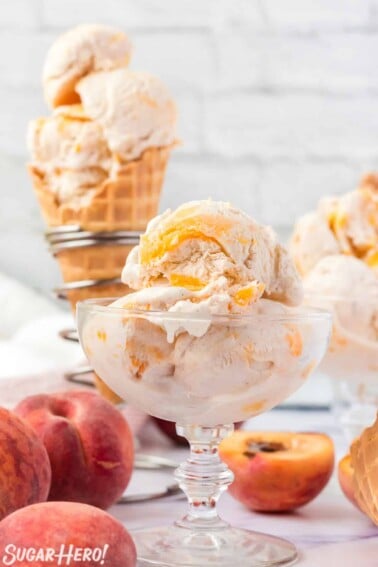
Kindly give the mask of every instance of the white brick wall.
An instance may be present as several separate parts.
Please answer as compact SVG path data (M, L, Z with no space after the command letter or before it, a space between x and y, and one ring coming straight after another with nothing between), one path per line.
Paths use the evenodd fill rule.
M361 157L378 155L378 109L377 100L370 95L352 96L328 96L323 94L275 92L262 94L244 93L225 94L208 100L205 107L205 136L207 148L220 154L235 157L246 157L251 156L263 159L286 158L325 157Z
M65 28L84 21L96 21L120 26L130 34L135 46L133 66L156 73L166 81L177 100L180 111L179 134L183 144L172 156L162 199L162 207L175 206L186 199L211 197L231 200L287 235L296 216L313 207L322 194L352 189L363 171L378 167L378 71L375 66L378 47L378 0L106 0L3 0L0 7L0 177L1 184L0 230L0 269L17 276L46 292L59 278L55 264L49 257L41 235L42 223L24 166L27 157L24 138L28 120L46 111L40 86L40 76L45 52L52 39Z
M332 29L338 29L342 26L345 29L353 28L367 25L369 20L370 10L370 5L368 1L362 0L333 0L330 2L327 0L263 0L262 5L268 21L274 26L287 27L300 32L325 28Z

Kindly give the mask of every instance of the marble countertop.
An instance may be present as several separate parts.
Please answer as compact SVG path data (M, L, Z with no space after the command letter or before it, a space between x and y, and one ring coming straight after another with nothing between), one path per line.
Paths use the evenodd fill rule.
M339 486L335 472L330 482L321 494L311 503L291 514L258 514L247 510L227 493L222 496L219 506L220 515L233 526L267 533L288 539L296 544L300 557L296 565L303 567L378 567L378 529L345 498ZM284 406L246 422L244 429L308 431L318 431L328 433L334 439L337 462L348 450L347 442L329 411L315 409L288 409ZM131 530L171 524L186 512L185 500L172 498L136 504L116 505L109 511ZM187 450L174 447L150 422L142 426L139 450L144 453L166 456L178 463L186 458ZM35 378L17 376L2 381L0 391L1 405L11 407L25 396L35 392ZM136 470L127 490L128 494L159 490L174 482L171 472L150 472ZM60 372L49 372L38 376L39 390L46 387L46 391L59 391L68 387ZM136 413L130 417L135 426L142 417Z
M245 528L283 537L296 543L299 553L298 567L378 567L378 529L361 513L350 504L341 491L335 474L322 493L308 505L290 514L261 514L250 512L226 493L221 497L219 510L222 517L236 527ZM329 434L334 439L337 459L344 455L347 449L347 444L330 413L326 411L280 410L272 411L246 423L244 429L255 429L321 431ZM113 506L111 512L130 530L171 524L186 511L185 499L163 499L144 503ZM140 451L163 455L179 462L186 457L186 450L173 447L148 426L144 430ZM136 471L127 492L132 493L152 491L156 488L160 488L174 482L169 473L157 472Z

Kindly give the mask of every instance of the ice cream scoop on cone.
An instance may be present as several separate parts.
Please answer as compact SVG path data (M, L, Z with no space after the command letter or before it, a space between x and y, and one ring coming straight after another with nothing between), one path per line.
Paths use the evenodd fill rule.
M130 40L124 33L109 26L92 24L83 24L69 30L58 38L51 47L46 58L43 71L43 85L46 102L53 108L62 105L71 104L80 100L74 88L78 80L89 73L104 70L109 70L128 65L131 56L132 48Z
M321 199L315 211L309 213L298 219L295 225L290 244L290 249L297 268L303 277L307 276L321 260L327 256L345 255L354 257L363 262L378 273L378 174L372 173L363 177L357 189L339 196L328 197Z
M105 26L84 25L64 33L52 47L47 57L43 76L46 101L54 108L52 115L32 121L29 127L28 141L31 157L29 169L44 218L48 226L75 224L87 231L143 230L150 218L156 215L170 151L176 142L176 106L164 84L157 78L146 73L132 72L127 69L131 51L130 42L121 31Z
M142 231L152 217L156 216L170 152L176 141L176 106L165 85L157 78L146 73L128 71L128 66L132 50L130 41L124 33L109 26L95 25L82 25L68 31L58 38L47 54L43 74L43 86L46 101L52 109L50 116L38 118L29 124L28 143L31 155L29 170L44 219L49 228L75 224L81 230L92 234L93 241L84 245L73 237L71 246L54 247L53 252L59 263L64 281L58 293L65 296L74 308L78 300L94 297L119 296L128 292L128 287L120 282L121 271L130 248L137 243L135 234L126 244L113 233L120 231ZM106 232L109 239L97 235Z
M354 471L354 496L360 507L377 526L378 524L378 415L375 423L364 430L360 437L355 440L351 448L351 460Z

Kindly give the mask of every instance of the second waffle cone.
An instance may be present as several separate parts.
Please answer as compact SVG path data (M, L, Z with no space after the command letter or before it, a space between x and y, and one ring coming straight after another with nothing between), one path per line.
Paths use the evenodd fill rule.
M65 283L80 282L88 280L110 280L119 278L127 256L134 245L116 244L99 244L94 246L70 248L59 251L56 256ZM85 299L100 297L119 297L126 294L130 291L128 287L121 283L108 282L104 284L78 288L67 291L67 295L73 310L75 311L77 301Z
M353 480L354 484L354 493L359 506L370 518L378 526L378 414L374 424L363 431L359 438L354 441L351 447L351 459L354 472Z

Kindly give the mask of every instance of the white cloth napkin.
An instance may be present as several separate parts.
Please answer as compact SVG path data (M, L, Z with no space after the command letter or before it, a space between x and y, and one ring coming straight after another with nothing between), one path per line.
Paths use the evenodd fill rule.
M41 391L54 391L67 387L67 383L62 379L62 370L73 367L84 360L84 356L82 350L78 344L61 339L58 334L61 329L75 327L72 315L63 311L53 302L17 281L0 273L0 298L1 303L0 336L0 404L10 407L26 396Z

